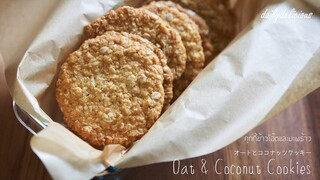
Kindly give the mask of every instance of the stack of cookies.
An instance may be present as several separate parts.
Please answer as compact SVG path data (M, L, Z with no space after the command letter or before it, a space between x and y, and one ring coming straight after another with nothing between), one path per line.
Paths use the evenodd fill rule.
M204 20L200 17L190 16L187 11L177 4L167 1L157 1L146 5L140 8L125 6L109 12L85 27L85 33L88 38L77 51L71 53L61 67L56 86L56 98L62 112L68 128L92 145L99 148L109 144L119 144L128 147L143 136L159 117L183 91L205 66L205 52L211 49L207 42L203 43L202 38L207 34L203 29L207 28Z

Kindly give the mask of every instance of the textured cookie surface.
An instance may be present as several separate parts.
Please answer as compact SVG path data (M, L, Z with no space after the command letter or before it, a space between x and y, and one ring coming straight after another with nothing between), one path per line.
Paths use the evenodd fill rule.
M213 49L213 45L211 42L210 31L208 26L205 20L201 17L191 10L187 10L186 12L189 16L198 26L200 35L202 40L202 44L205 57L205 66L214 59Z
M183 7L187 9L190 9L202 17L206 22L210 30L209 35L211 39L212 49L212 57L217 56L228 44L234 36L235 32L235 27L234 18L231 11L227 5L229 1L221 0L171 0L178 3ZM207 58L205 64L207 65L213 58Z
M198 26L189 18L189 16L183 13L172 7L173 3L169 1L160 1L156 2L152 2L149 5L142 7L156 14L161 18L168 22L170 26L177 30L181 37L186 50L187 57L186 68L180 79L174 82L174 96L179 96L183 91L197 75L202 69L204 65L204 55L202 47L202 43L200 35L198 30Z
M201 37L202 41L202 45L205 57L206 66L214 57L213 52L213 46L211 42L210 31L210 30L205 20L196 13L193 11L189 9L186 9L182 7L178 4L170 1L170 2L166 4L168 6L172 8L174 8L183 13L186 14L196 23L198 27L198 31Z
M120 144L127 147L144 135L160 115L163 105L164 98L163 83L163 69L158 57L154 52L137 42L131 40L127 37L115 32L107 32L106 34L86 41L81 45L80 49L70 54L66 61L62 64L56 85L56 98L68 127L86 141L95 146L100 147L109 144Z
M154 44L147 40L137 35L126 33L122 32L121 34L131 39L131 40L136 41L145 46L154 52L158 57L163 67L164 83L163 81L164 95L164 103L162 112L164 112L170 105L171 101L173 97L173 77L172 73L170 69L167 65L167 60L162 50L155 46Z
M163 51L166 56L169 66L173 74L174 79L179 79L185 69L186 57L186 51L184 47L179 34L171 27L164 21L156 15L146 10L142 9L137 9L125 6L109 12L105 15L97 19L90 24L85 27L85 32L88 37L94 37L102 34L107 31L111 31L126 32L138 35L150 41L155 44Z

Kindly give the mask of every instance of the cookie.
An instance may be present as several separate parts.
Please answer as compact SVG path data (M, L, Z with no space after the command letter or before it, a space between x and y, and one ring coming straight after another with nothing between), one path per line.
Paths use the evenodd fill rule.
M225 48L235 35L235 28L234 17L231 11L227 5L226 7L227 1L219 0L172 0L175 2L180 4L183 8L189 9L193 11L200 16L205 20L210 30L209 35L211 39L212 49L212 57L216 56ZM205 64L206 65L211 62L213 58L207 58Z
M139 43L119 33L113 32L105 32L105 34L86 41L81 45L80 49L70 54L61 67L56 85L56 98L63 115L68 128L92 145L97 147L101 147L108 144L120 144L127 147L144 135L157 119L161 112L164 103L163 76L163 68L157 55L150 49Z
M183 13L188 15L196 24L198 27L198 31L201 37L202 41L202 45L205 57L205 65L206 65L210 62L211 62L214 57L213 52L213 46L211 42L210 31L210 30L205 20L192 10L183 8L179 4L168 1L168 2L166 5L169 7L174 8Z
M103 34L107 31L127 32L138 35L150 41L159 47L163 51L166 56L169 66L173 74L174 79L179 79L185 69L186 59L186 52L185 48L182 43L180 35L171 27L164 21L156 15L144 9L136 9L128 6L124 6L109 12L103 16L97 19L90 24L85 27L85 32L88 37L94 37Z
M202 40L202 45L205 57L205 66L214 59L213 49L213 45L211 42L210 31L208 26L205 20L201 17L191 10L186 10L186 12L189 16L198 26L199 30L198 30Z
M164 103L162 111L163 112L170 106L172 98L173 98L173 77L172 73L170 69L167 65L167 60L162 50L157 47L149 41L137 35L126 33L122 32L121 34L129 38L134 41L136 41L145 46L154 52L158 57L163 67L164 83L163 81L164 95Z
M202 69L204 65L204 57L201 38L198 30L198 26L190 19L188 15L182 13L176 9L171 7L173 3L168 1L160 1L156 2L153 2L146 6L142 7L156 14L161 18L168 22L170 26L177 30L181 37L183 43L186 49L187 57L186 68L180 79L174 82L174 96L176 97L180 95L183 91L192 81L198 74Z

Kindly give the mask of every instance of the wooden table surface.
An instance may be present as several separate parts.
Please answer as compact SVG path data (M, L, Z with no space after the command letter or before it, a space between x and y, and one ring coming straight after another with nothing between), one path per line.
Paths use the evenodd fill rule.
M246 136L253 136L255 133L259 135L293 136L298 137L302 134L312 138L310 142L261 142L254 141L246 142L243 137L226 147L216 152L200 157L180 161L157 164L130 169L125 172L125 179L223 179L264 179L268 178L283 179L319 179L320 153L320 88L298 102L297 102L275 117L249 132ZM31 135L18 121L15 117L12 110L12 100L5 86L4 75L1 71L0 80L0 179L52 179L38 158L32 151L29 144ZM246 174L245 169L253 168L253 174ZM180 162L180 168L177 167Z

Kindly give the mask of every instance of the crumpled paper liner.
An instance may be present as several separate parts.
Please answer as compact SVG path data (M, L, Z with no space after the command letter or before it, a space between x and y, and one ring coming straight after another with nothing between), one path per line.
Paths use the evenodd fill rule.
M320 86L320 49L320 23L319 16L313 15L311 19L279 19L275 22L271 19L261 19L259 14L252 23L197 77L185 92L161 117L145 136L140 140L118 161L123 151L121 147L107 146L103 152L94 149L62 126L52 122L52 119L63 124L62 118L54 98L54 92L57 70L68 54L78 48L83 39L83 26L119 3L120 1L99 1L52 1L50 7L46 6L36 14L31 13L30 24L24 23L19 25L1 17L0 22L8 27L24 26L22 30L16 29L12 32L20 32L14 37L4 29L0 29L1 34L7 33L0 48L5 63L6 77L11 94L19 106L39 120L48 123L48 127L33 138L31 144L34 151L41 159L52 176L57 179L63 179L75 174L80 179L91 178L110 164L124 168L154 163L194 157L210 153L226 146L242 136L264 120L274 115L292 103ZM301 9L305 12L309 12L310 8L299 0L295 0L272 5L267 7L270 10L276 9L281 10ZM32 12L35 6L41 7L42 1L29 1L23 12ZM14 14L16 8L9 7L4 13L9 17ZM21 47L9 42L21 42ZM15 2L15 6L22 7L19 3ZM240 8L234 10L242 12ZM34 31L23 32L30 29ZM110 153L112 150L117 153Z
M53 122L43 131L39 133L31 139L31 145L32 149L38 156L42 161L54 179L66 179L66 176L65 172L72 172L72 178L77 179L90 179L94 175L98 174L101 172L107 167L119 161L122 157L121 153L125 148L119 145L112 145L105 149L103 153L100 151L93 148L61 125L57 123Z

